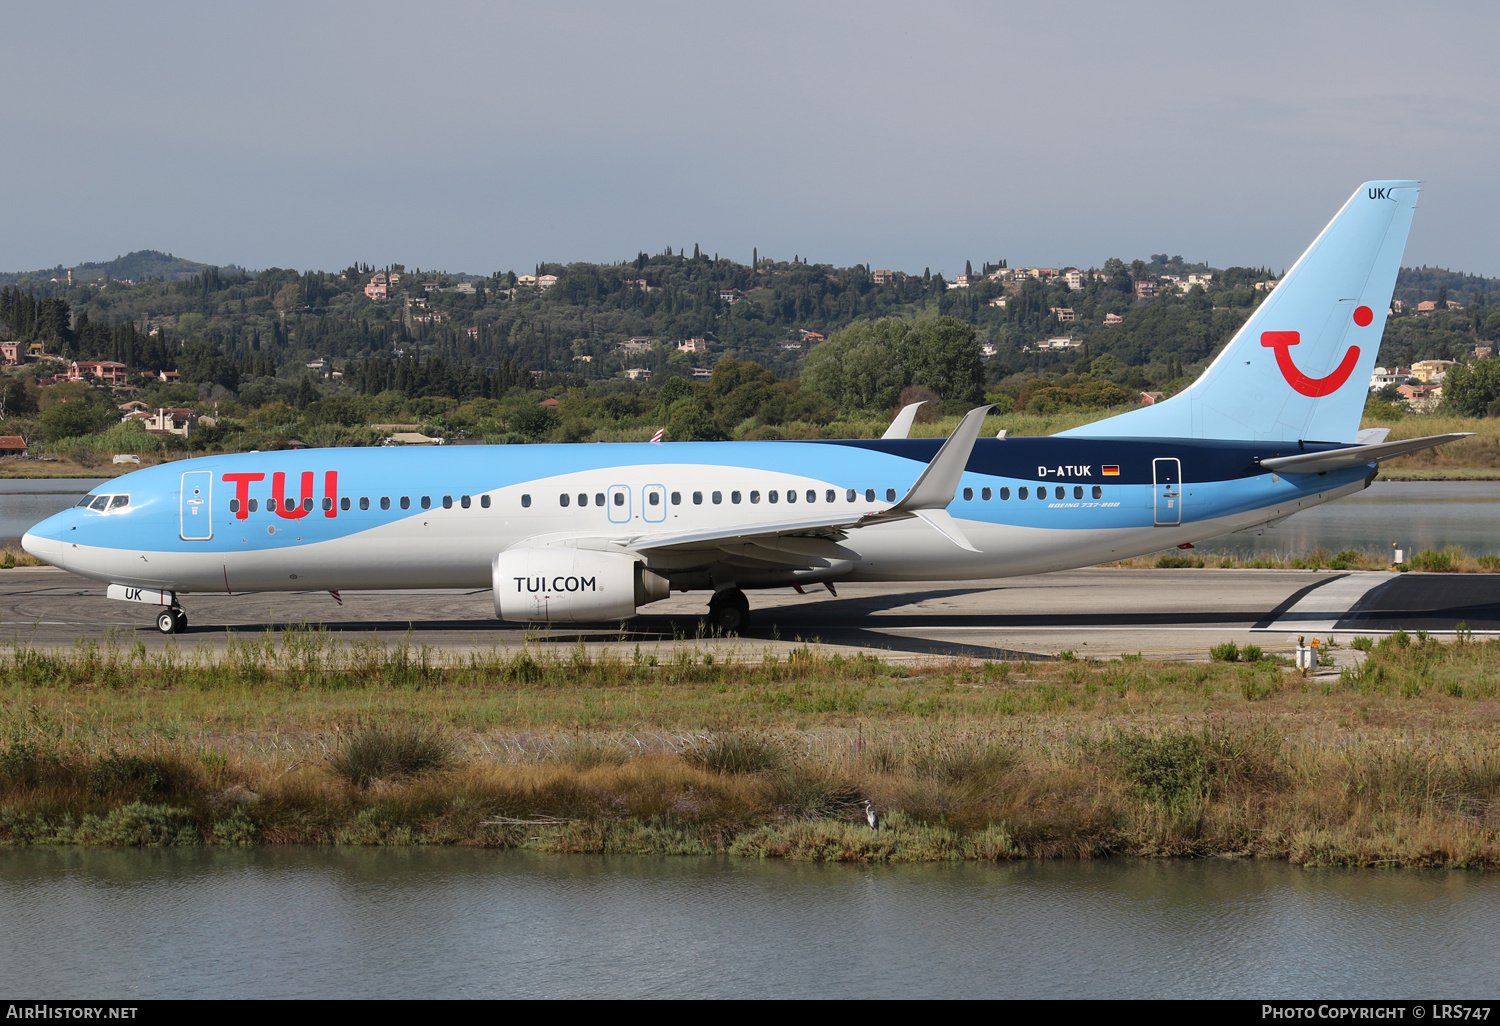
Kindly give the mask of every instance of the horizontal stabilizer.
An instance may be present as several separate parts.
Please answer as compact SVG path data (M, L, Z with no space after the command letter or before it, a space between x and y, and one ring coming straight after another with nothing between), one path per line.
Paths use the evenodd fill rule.
M1451 433L1399 441L1357 446L1327 451L1264 459L1259 462L1261 467L1281 474L1319 473L1356 467L1420 451L1472 435L1474 433Z

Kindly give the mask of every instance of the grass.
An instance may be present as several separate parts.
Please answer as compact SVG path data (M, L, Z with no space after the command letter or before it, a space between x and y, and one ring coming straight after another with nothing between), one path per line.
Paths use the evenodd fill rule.
M12 569L16 567L34 567L45 566L49 565L26 552L18 546L0 549L0 569Z
M1346 549L1335 553L1321 547L1306 553L1258 553L1249 557L1220 554L1185 555L1181 553L1151 554L1101 564L1113 568L1334 570L1387 570L1391 568L1389 550L1360 550ZM1457 573L1500 573L1500 556L1489 554L1474 555L1457 546L1449 546L1438 550L1424 550L1410 555L1406 563L1397 569Z
M908 670L803 648L793 660L746 652L711 663L689 645L665 659L597 657L580 649L539 645L518 656L483 654L445 660L409 646L337 645L316 630L238 641L227 656L84 644L65 655L17 647L0 657L0 844L455 844L568 852L677 853L868 861L1246 854L1316 864L1500 867L1500 726L1500 643L1399 634L1353 644L1365 660L1337 675L1302 679L1248 646L1207 665L1077 659L1048 662L933 661ZM863 824L865 799L883 814L879 833Z

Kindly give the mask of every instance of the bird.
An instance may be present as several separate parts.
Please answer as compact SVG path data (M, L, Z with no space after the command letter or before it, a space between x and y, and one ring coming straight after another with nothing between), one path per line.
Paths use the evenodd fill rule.
M866 799L863 802L866 820L871 830L879 831L880 816L872 806L870 801Z

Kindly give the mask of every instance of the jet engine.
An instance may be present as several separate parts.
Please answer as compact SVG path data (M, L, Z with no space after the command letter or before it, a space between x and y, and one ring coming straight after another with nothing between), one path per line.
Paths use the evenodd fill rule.
M492 579L496 617L512 621L584 622L611 621L634 617L638 606L665 598L671 593L667 579L646 569L636 557L623 553L558 547L554 548L517 548L498 553L493 562Z

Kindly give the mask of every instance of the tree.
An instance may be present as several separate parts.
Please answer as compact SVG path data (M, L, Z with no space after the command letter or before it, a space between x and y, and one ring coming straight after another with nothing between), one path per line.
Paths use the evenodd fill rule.
M984 370L976 331L973 325L948 317L918 324L905 338L903 361L910 371L910 383L928 387L947 400L973 405L983 401Z
M666 430L667 437L672 441L721 441L725 436L718 423L705 407L696 398L690 397L678 401L671 409Z
M537 405L523 407L511 416L509 425L512 430L532 440L538 440L548 435L558 422L560 416L555 408Z
M975 403L982 401L984 373L975 327L947 316L919 323L890 318L851 325L815 348L808 356L803 377L804 387L820 394L843 410L888 410L895 405L903 389L910 385L922 385L947 400Z
M1449 370L1443 381L1443 405L1463 416L1476 417L1486 416L1490 404L1500 396L1500 360L1481 360L1469 365L1460 365Z
M59 402L41 414L41 427L50 440L82 436L96 433L105 430L117 421L116 412L103 403L91 401L88 397L80 397L69 401Z
M37 398L23 377L7 376L0 385L0 419L7 417L27 416L37 411Z

